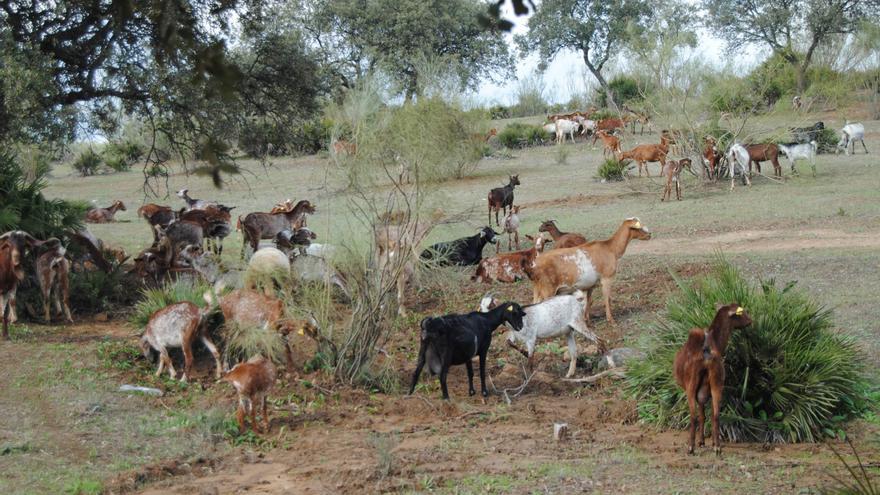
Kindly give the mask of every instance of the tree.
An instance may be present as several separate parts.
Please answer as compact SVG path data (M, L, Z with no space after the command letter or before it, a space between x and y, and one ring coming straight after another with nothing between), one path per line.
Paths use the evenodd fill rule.
M756 0L704 0L703 6L706 11L706 24L726 41L729 49L737 49L743 44L753 44L769 48L797 69L797 85L799 93L805 92L807 85L806 75L815 52L821 45L830 41L837 35L855 32L862 21L869 16L876 17L876 11L880 4L877 0L782 0L771 2Z
M697 36L693 28L697 20L697 16L694 12L693 6L677 1L660 2L655 9L654 20L644 30L634 26L630 28L630 41L627 49L634 56L629 66L630 73L641 73L650 78L650 82L657 88L683 87L680 79L690 77L689 71L684 69L685 58L681 49L696 47L698 42Z
M572 50L580 53L588 69L607 92L610 88L603 74L606 63L637 33L647 25L653 14L651 4L641 0L545 0L529 20L529 32L516 37L516 42L523 53L537 52L543 61L549 62L563 50Z
M306 16L302 21L304 30L311 33L315 45L324 53L335 76L344 86L349 87L375 69L382 69L400 86L407 100L418 94L421 86L419 68L419 61L440 57L456 61L452 65L463 87L476 88L481 80L500 82L512 76L514 64L506 44L500 34L484 29L478 21L484 5L472 0L316 0L305 8Z

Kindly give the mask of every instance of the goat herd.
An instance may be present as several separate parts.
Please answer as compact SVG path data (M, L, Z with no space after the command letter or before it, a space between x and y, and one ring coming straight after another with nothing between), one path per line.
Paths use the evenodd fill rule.
M450 366L465 364L470 394L474 395L472 358L478 357L482 396L487 396L485 363L494 330L505 324L512 328L507 342L532 362L538 340L565 338L570 356L567 378L575 373L577 354L576 333L605 349L601 340L589 327L593 290L601 285L607 323L615 324L611 309L611 293L619 262L632 240L651 240L651 232L637 217L626 218L608 239L589 241L582 234L562 232L553 220L543 221L535 236L526 236L535 246L521 251L519 236L521 207L514 205L514 188L521 185L519 175L511 175L507 185L488 192L488 224L475 235L432 245L418 254L418 245L431 227L423 224L409 229L386 218L374 231L376 266L381 268L405 258L396 280L399 314L405 314L406 287L414 282L419 257L426 266L476 266L472 281L509 283L528 278L533 285L532 305L496 301L490 294L482 298L477 312L423 318L420 324L418 360L409 391L413 393L424 366L439 377L443 398L448 399L447 378ZM146 204L137 210L151 227L154 243L135 258L134 274L158 284L172 277L197 276L212 285L213 290L205 294L206 309L189 302L174 303L151 314L140 341L145 357L158 353L158 376L166 369L172 378L178 377L167 349L181 348L185 359L181 381L190 378L193 361L192 344L199 339L216 359L215 376L232 384L239 396L237 420L243 431L247 414L255 431L257 403L261 405L264 432L269 427L265 398L275 382L276 370L271 360L256 356L224 373L219 352L209 336L206 320L218 306L227 324L276 330L285 338L287 366L292 367L290 333L320 338L317 320L288 318L283 301L276 296L271 280L293 273L301 279L335 285L346 298L350 298L345 279L326 262L334 247L313 243L317 236L307 226L307 217L317 210L308 200L279 202L270 212L254 212L238 218L237 229L243 233L242 260L249 245L253 253L243 273L225 269L219 261L223 241L232 231L231 207L191 198L185 188L177 193L187 206L178 211L168 206ZM709 329L693 329L675 359L672 373L687 395L691 414L689 452L693 453L697 429L703 446L704 406L712 399L713 444L718 453L719 444L717 424L724 378L723 358L730 331L750 325L750 315L736 303L720 306ZM20 230L0 235L0 305L3 315L3 338L8 340L8 324L15 321L16 286L25 278L23 259L28 249L39 253L34 264L43 297L44 318L50 320L50 296L53 291L56 310L72 322L68 299L69 254L57 238L41 241ZM692 165L689 159L666 161L666 155L680 137L664 131L659 145L642 145L623 152L614 130L626 122L589 121L579 114L552 117L557 135L590 128L619 159L635 159L647 171L647 162L659 161L667 178L666 199L674 182L679 200L678 173ZM788 144L734 145L722 156L712 137L707 137L703 159L710 178L720 174L726 156L731 180L738 170L748 182L745 166L770 160L779 176L778 152L782 151L792 163L799 158L815 159L815 133L825 128L820 121L813 127L793 130L800 142ZM107 265L102 254L111 249L85 229L69 236L86 247L86 264ZM115 213L126 208L120 200L109 207L91 209L84 220L94 223L113 222ZM862 124L846 124L839 148L844 148L865 137ZM508 253L500 254L499 233L491 228L493 211L496 223L508 237ZM496 255L483 258L483 250L487 243L496 244ZM260 246L260 240L272 239L274 246Z

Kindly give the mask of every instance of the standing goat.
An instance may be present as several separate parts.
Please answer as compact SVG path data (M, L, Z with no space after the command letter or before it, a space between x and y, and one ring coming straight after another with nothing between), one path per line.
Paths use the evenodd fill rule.
M488 204L488 211L489 225L491 225L491 220L492 212L495 211L496 225L500 226L499 215L499 210L505 214L508 208L512 207L514 199L514 187L521 184L517 175L509 176L509 182L506 186L499 188L495 188L490 191L487 198Z
M817 142L814 140L807 143L780 143L777 145L779 149L789 160L792 173L797 174L795 167L795 161L798 159L806 159L810 161L813 176L816 177L816 168L815 159L817 151Z
M546 232L552 237L554 244L554 249L558 249L576 246L587 242L587 240L584 236L574 233L568 233L560 231L556 225L555 220L545 220L539 227L538 232Z
M732 191L735 186L734 181L737 169L739 169L745 185L751 185L747 170L750 166L750 156L748 151L740 142L735 142L730 148L727 153L728 170L731 181L731 185L730 190Z
M511 238L514 237L515 241L516 250L520 249L519 235L518 230L520 226L520 219L518 214L521 209L521 206L512 206L511 209L504 218L502 223L503 233L506 233L508 237L508 250L512 251ZM500 250L500 243L496 243L496 255Z
M54 300L56 313L61 314L62 310L68 322L73 323L69 305L69 283L70 263L65 256L66 250L57 239L52 239L50 243L48 240L44 246L48 246L48 250L37 257L36 264L36 270L43 301L44 315L46 323L50 322L50 295L54 290Z
M260 432L256 420L256 402L260 404L263 423L263 433L269 433L269 420L267 406L267 396L273 387L276 379L276 369L270 360L258 355L243 363L236 364L221 380L231 383L238 395L238 406L236 415L240 434L245 432L245 418L249 413L251 420L251 425L255 432Z
M863 123L851 123L847 121L845 125L841 130L841 138L837 145L836 152L838 154L842 148L844 150L846 155L850 155L849 145L852 144L852 154L855 154L855 141L860 141L866 154L868 153L864 140L865 131Z
M26 249L33 249L47 242L58 239L52 239L45 241L39 241L26 232L18 230L7 232L0 237L0 315L2 315L2 339L9 340L8 327L10 321L15 322L15 297L18 284L24 279L25 274L21 264L22 258L26 253Z
M176 372L167 350L169 348L182 348L185 362L181 381L186 382L191 375L193 359L192 346L196 339L200 340L208 349L214 357L216 365L216 377L220 378L222 370L220 356L214 344L208 337L205 323L209 309L200 310L193 302L186 301L169 305L153 313L150 317L140 341L140 345L145 357L149 358L151 348L159 352L159 363L156 376L160 376L166 365L171 379L176 379Z
M705 413L704 408L711 397L712 403L713 445L716 455L720 454L719 414L723 393L725 372L724 367L724 355L732 330L748 327L752 322L750 317L739 304L734 303L724 306L718 305L716 315L708 329L694 328L690 331L688 340L675 356L673 372L676 382L685 391L690 413L688 454L694 454L695 434L699 431L701 447L705 445L704 434Z
M121 200L115 200L112 205L106 208L91 208L86 213L85 222L90 223L108 223L116 221L114 217L118 210L126 211L126 208L124 204Z
M666 180L664 191L661 197L661 202L671 198L671 192L674 183L677 200L681 201L681 183L680 174L685 167L693 173L691 160L687 157L677 161L673 160L666 162L663 167L662 172Z
M260 239L274 239L279 232L285 229L298 229L306 226L306 215L315 213L317 208L307 200L301 200L288 211L281 211L275 214L260 212L253 212L244 217L239 219L243 236L243 243L241 255L241 259L244 259L247 246L250 244L252 251L257 252Z
M187 205L187 210L200 209L204 209L210 206L217 206L216 202L207 201L198 199L191 198L188 194L188 189L184 188L177 192L177 196L183 200L184 200Z

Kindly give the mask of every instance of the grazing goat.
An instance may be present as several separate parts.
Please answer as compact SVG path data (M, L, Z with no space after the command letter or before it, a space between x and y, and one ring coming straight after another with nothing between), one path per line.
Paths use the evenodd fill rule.
M625 123L621 119L617 118L608 118L600 120L596 124L596 130L614 131L616 129L620 129L622 132L625 128Z
M339 288L346 297L350 299L350 293L346 281L339 272L335 269L323 258L316 256L300 255L294 256L291 260L291 272L297 279L303 282L318 282L326 285L332 284Z
M820 121L808 127L800 127L790 128L796 142L806 144L817 139L820 132L825 129L824 123Z
M527 278L527 270L531 268L539 253L543 252L544 247L547 242L541 234L536 237L526 235L528 239L533 241L535 245L529 249L494 256L489 258L485 258L480 261L475 273L470 279L474 281L488 283L495 281L506 283L512 283L521 279Z
M386 276L394 277L397 290L398 315L406 317L406 288L408 284L415 283L417 273L416 264L418 257L417 248L432 228L433 224L413 221L405 222L406 216L403 212L395 212L390 215L385 215L374 227L375 257L373 261L379 272Z
M739 304L729 304L717 307L717 313L708 329L694 328L690 331L687 341L675 356L673 370L675 380L684 391L687 398L690 415L688 454L694 454L695 434L699 432L701 447L705 445L704 434L705 413L704 408L711 397L712 403L713 445L716 455L720 454L719 414L723 395L725 373L724 366L724 355L732 330L748 327L751 323L751 318Z
M510 332L508 336L508 344L529 359L530 367L538 340L547 340L559 337L566 337L570 360L567 378L574 376L578 354L574 333L576 332L595 343L599 344L599 339L587 326L583 316L586 304L586 295L580 289L569 295L558 295L536 304L524 306L525 315L523 319L523 326L521 330ZM480 311L485 312L493 306L494 301L490 294L481 299ZM517 341L525 344L527 349L521 349L516 345Z
M180 259L186 262L194 270L207 282L213 287L215 293L221 293L224 289L238 286L241 279L241 271L225 269L219 255L207 252L199 245L187 245L179 254Z
M9 340L8 327L10 321L15 322L15 297L18 284L24 279L25 273L21 264L27 249L33 249L42 245L46 242L53 241L58 242L55 238L44 241L40 241L23 231L18 230L7 232L0 236L0 316L2 316L2 339Z
M177 213L169 207L151 203L141 206L137 211L137 215L145 219L149 225L154 238L153 247L157 246L159 241L158 232L155 227L159 226L164 229L177 219Z
M555 123L552 122L550 123L543 124L542 129L548 134L554 136L556 135L556 128L557 128Z
M216 361L216 378L220 378L222 370L220 356L214 344L208 337L205 322L210 309L200 310L196 305L188 301L169 305L153 313L150 317L140 341L140 345L145 357L149 359L152 348L159 352L159 363L156 376L160 376L166 365L171 379L176 379L176 373L167 351L168 348L182 348L185 362L183 375L181 381L187 381L191 375L191 370L193 361L192 346L197 338L208 348Z
M284 253L276 248L270 247L266 247L254 253L249 262L244 277L244 287L250 289L256 289L262 286L263 290L266 295L272 295L275 287L275 282L282 283L288 280L290 273L290 262L288 256Z
M126 208L124 204L121 200L115 200L112 205L106 208L91 208L86 212L85 221L87 223L108 223L116 221L114 217L117 211L121 210L126 212Z
M50 294L54 291L54 302L57 315L63 313L68 322L73 323L69 305L69 283L70 263L65 256L66 251L60 241L54 240L43 245L49 248L37 257L36 264L37 275L43 301L44 318L47 323L51 321L50 312Z
M462 238L447 242L437 243L424 250L421 254L421 258L425 260L435 260L436 264L440 266L458 265L462 266L475 265L479 263L482 258L482 251L486 243L496 243L498 234L488 226L481 229L479 233L473 236Z
M500 226L499 215L499 211L507 213L508 208L512 207L514 199L514 187L521 184L517 175L509 176L509 182L506 186L492 189L489 193L487 198L488 204L488 211L489 225L491 225L491 216L494 209L496 220L496 225Z
M556 145L564 144L566 134L570 137L572 142L575 143L574 135L579 131L580 124L571 120L563 119L559 119L555 121L556 139Z
M216 202L207 201L198 199L191 198L188 194L188 189L185 188L180 190L176 193L178 197L185 201L187 205L187 210L201 209L205 209L209 206L217 206Z
M797 174L795 167L795 160L800 159L806 159L810 161L813 176L816 177L816 170L815 159L817 151L817 142L814 140L807 143L777 143L779 151L786 155L790 163L791 170L793 174Z
M539 256L529 274L533 284L533 301L537 303L556 295L560 289L574 290L578 289L587 291L587 304L585 310L585 320L590 321L589 313L592 300L592 292L596 285L601 282L607 322L615 324L611 311L610 296L614 277L616 273L619 261L625 252L630 241L634 239L649 240L653 235L637 218L633 217L625 220L610 239L588 242L572 248L555 249Z
M603 157L607 155L609 152L614 156L621 152L619 137L611 134L604 130L599 130L594 135L594 144L597 137L603 141Z
M303 326L285 317L285 307L283 301L273 296L264 294L250 289L237 289L221 297L219 301L219 306L227 325L234 324L243 327L269 329L281 333L285 340L285 351L288 370L293 370L293 360L289 339L290 332ZM210 298L210 294L206 297Z
M719 167L722 156L717 147L717 140L712 136L706 136L704 139L704 149L702 157L704 165L708 171L708 178L714 181L717 168Z
M511 242L511 238L514 237L516 249L520 249L519 235L518 230L520 226L520 219L518 214L521 209L521 206L512 206L511 210L506 215L503 220L502 225L503 230L502 233L506 233L508 237L508 250L512 251ZM500 252L500 243L496 243L496 253Z
M263 421L263 433L269 433L269 421L267 405L267 396L273 387L276 379L276 369L270 360L258 355L253 357L244 363L236 364L221 380L232 384L238 395L238 404L236 416L239 426L239 433L245 433L245 418L249 413L251 420L251 426L255 432L260 433L256 420L256 403L259 402Z
M231 217L230 212L236 207L229 207L222 205L210 205L203 209L192 209L188 211L181 211L178 216L179 220L194 223L199 225L207 242L214 252L218 254L222 254L222 247L223 239L229 235L231 231ZM209 244L213 243L213 247Z
M680 160L672 160L665 163L661 172L666 179L664 191L661 197L661 202L668 198L671 199L671 192L674 185L677 200L681 201L681 185L680 174L685 167L693 173L691 160L687 157Z
M754 163L758 173L761 174L761 167L760 165L762 161L771 161L774 168L774 174L778 177L782 177L782 170L778 160L779 149L776 144L771 143L767 144L758 144L745 146L749 156L749 176L752 172L752 163Z
M648 166L648 162L659 162L662 170L665 164L667 154L669 150L667 138L661 135L661 144L649 144L639 145L631 150L617 153L616 155L618 160L633 159L638 163L639 173L640 178L644 167L647 176L650 177L650 172Z
M472 358L479 356L481 388L482 397L488 396L485 379L487 353L490 346L493 331L504 323L508 323L517 331L523 327L524 312L518 303L506 302L501 305L485 313L473 312L466 314L452 314L439 317L426 317L420 323L420 346L417 365L413 377L409 393L413 393L425 363L433 376L439 374L443 399L448 400L447 377L450 366L466 364L469 386L469 395L474 395Z
M855 141L860 141L866 154L869 154L864 141L865 130L863 124L859 123L850 123L847 121L841 132L841 138L837 145L836 153L840 153L840 150L844 150L846 155L850 155L849 145L852 144L852 154L855 154Z
M750 162L750 156L748 150L742 144L735 142L730 148L727 153L728 170L731 181L731 185L730 190L732 191L735 186L735 177L737 168L739 169L745 185L751 186L749 175L747 172Z
M552 237L554 245L554 249L573 247L587 242L587 239L582 235L574 233L567 233L560 231L556 225L555 220L545 220L539 227L538 232L546 232Z
M259 212L250 213L242 220L240 219L243 238L243 243L241 255L241 259L244 259L246 249L249 243L255 253L258 249L260 239L274 239L279 232L285 229L298 229L306 226L306 215L315 213L317 208L307 200L300 200L291 210L274 214Z

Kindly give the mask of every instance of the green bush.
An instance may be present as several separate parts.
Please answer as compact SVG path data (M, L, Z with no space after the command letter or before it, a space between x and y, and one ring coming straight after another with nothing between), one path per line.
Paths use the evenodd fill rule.
M744 80L732 77L717 79L708 85L705 95L708 101L708 105L711 110L721 113L730 113L736 115L742 115L755 112L760 106L752 90Z
M611 111L606 109L601 109L603 110L598 110L591 115L590 119L597 122L606 119L613 118L617 118L617 115Z
M827 436L840 434L843 422L865 412L871 404L869 393L871 386L864 374L864 360L853 337L833 331L832 313L793 288L794 282L780 288L773 280L754 284L748 282L737 269L723 259L718 259L711 275L690 283L678 280L679 292L668 300L664 318L655 324L648 345L646 358L632 365L627 373L627 391L637 402L638 415L642 421L663 427L684 428L689 419L686 397L673 378L672 365L676 353L687 339L690 328L706 328L714 317L716 302L741 304L751 315L753 324L748 328L734 332L727 348L725 359L726 377L720 423L721 435L730 441L779 442L812 442Z
M135 306L129 320L133 327L140 328L144 327L153 313L171 304L186 301L191 302L202 308L207 304L204 299L205 292L211 292L211 287L203 283L195 283L184 280L177 280L157 288L143 289L140 299Z
M784 96L797 94L797 74L795 68L779 55L773 55L765 60L747 76L747 82L753 93L759 100L769 107L773 105Z
M837 145L839 141L839 137L836 131L833 129L826 127L815 135L817 143L817 153L835 153Z
M517 122L509 125L502 130L498 135L499 142L507 148L519 148L544 144L552 139L551 135L545 131L542 126L531 125Z
M608 158L598 167L597 174L598 177L607 181L622 181L631 162L629 161L620 161L615 158Z
M102 159L100 155L90 148L77 157L72 164L72 168L78 172L84 177L94 175L102 164Z
M103 158L107 166L118 172L128 171L134 163L138 161L146 152L143 146L136 142L128 140L119 142L111 142L106 145L103 151Z
M333 122L318 119L306 121L294 125L286 122L268 119L255 119L250 121L240 129L238 140L239 147L250 156L255 157L292 155L297 154L313 154L325 148L330 139L330 130Z
M510 108L504 106L498 105L490 107L488 111L490 119L494 120L510 118L511 114Z
M609 88L612 92L614 97L614 102L619 106L635 101L641 101L643 98L643 90L647 89L641 86L639 81L634 78L626 76L618 76L608 83ZM597 98L596 100L600 107L609 107L606 89L600 87L596 94Z

